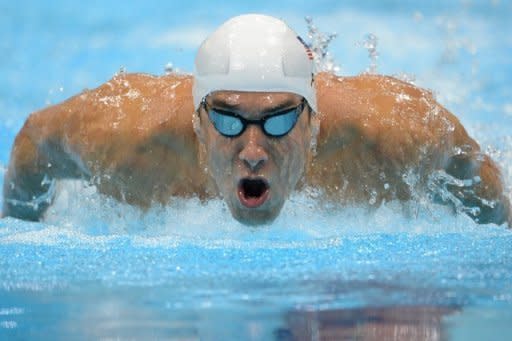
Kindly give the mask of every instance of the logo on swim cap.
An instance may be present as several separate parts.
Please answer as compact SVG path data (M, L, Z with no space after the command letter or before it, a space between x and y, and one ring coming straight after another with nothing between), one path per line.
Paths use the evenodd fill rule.
M256 14L249 14L234 17L223 24L202 43L196 55L193 94L195 108L199 107L202 99L210 93L217 90L236 91L284 92L294 93L304 97L312 108L316 111L316 94L313 82L313 53L301 38L284 22L274 17Z
M315 59L313 57L313 53L308 44L299 36L297 36L297 38L303 45L305 49L309 59L311 60Z

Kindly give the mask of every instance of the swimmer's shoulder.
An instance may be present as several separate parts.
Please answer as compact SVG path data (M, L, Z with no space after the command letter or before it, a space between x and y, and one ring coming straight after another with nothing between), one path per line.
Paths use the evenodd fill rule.
M188 75L172 74L162 76L158 76L142 73L128 73L117 75L95 89L89 90L85 90L80 94L70 99L70 102L75 101L81 101L102 111L109 110L114 114L119 107L124 110L128 110L128 114L133 110L137 112L138 116L145 120L150 119L152 115L162 112L168 113L183 110L188 110L190 114L193 110L191 90L192 86L192 76Z
M119 131L126 130L132 130L135 126L140 131L146 131L169 125L178 130L191 130L191 117L194 110L191 92L192 84L192 76L175 74L158 76L142 73L128 73L117 75L94 89L86 89L62 102L42 109L31 114L25 125L35 127L39 130L43 129L52 130L64 128L69 133L74 130L82 130L83 134L89 129L104 129L116 121L116 127ZM61 122L64 126L56 124Z
M406 163L419 158L420 146L433 150L435 154L452 146L466 144L478 149L475 142L470 138L457 118L436 101L432 92L390 76L365 74L348 77L341 77L330 74L319 74L316 78L319 116L321 124L318 146L325 146L326 150L335 149L354 143L359 143L387 158Z
M355 76L338 76L326 73L319 73L315 79L317 89L319 111L327 113L331 116L342 114L345 119L377 116L396 114L398 109L402 112L413 106L422 106L422 112L435 103L432 92L403 81L391 76L371 74L363 74Z

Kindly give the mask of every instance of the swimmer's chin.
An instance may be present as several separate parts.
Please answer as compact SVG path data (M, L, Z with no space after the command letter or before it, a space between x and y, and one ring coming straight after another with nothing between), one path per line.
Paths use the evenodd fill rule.
M268 225L272 223L278 216L281 210L279 206L279 209L275 210L266 210L246 208L241 209L239 208L231 208L231 212L233 217L239 222L245 225L250 226L255 226Z

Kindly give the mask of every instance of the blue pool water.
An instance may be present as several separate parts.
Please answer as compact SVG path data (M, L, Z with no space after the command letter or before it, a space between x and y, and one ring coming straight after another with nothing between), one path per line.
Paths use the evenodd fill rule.
M146 214L98 195L94 188L78 182L60 182L57 199L43 223L30 223L10 218L0 219L0 339L79 339L102 338L141 339L315 339L334 335L338 338L497 340L512 338L512 232L504 226L477 225L464 215L454 216L447 209L419 200L404 208L391 202L371 213L363 207L332 208L318 205L312 193L295 193L274 224L258 228L246 228L232 219L222 201L175 200L168 208L154 208ZM282 17L305 36L308 29L303 17L310 16L322 32L339 34L328 49L343 76L363 72L372 64L363 43L368 32L377 35L377 72L405 77L434 91L439 101L458 116L470 133L500 165L510 198L512 181L512 3L504 0L472 1L307 1L261 1L253 5L161 1L121 2L17 1L0 1L0 187L15 135L30 112L60 101L87 88L97 87L123 67L129 72L163 73L166 65L190 73L195 49L208 32L232 15L248 12L261 12Z

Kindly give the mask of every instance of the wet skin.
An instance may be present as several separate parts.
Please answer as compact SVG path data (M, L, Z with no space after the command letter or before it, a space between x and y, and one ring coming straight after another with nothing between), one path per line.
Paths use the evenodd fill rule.
M201 122L201 127L197 133L206 150L209 171L217 186L218 190L230 208L233 217L247 224L256 225L270 222L277 217L285 201L303 174L310 150L311 133L309 105L304 107L292 131L281 137L267 137L259 125L250 124L239 137L225 137L218 132L210 121L205 107L201 107L198 112ZM207 96L207 107L232 112L250 120L260 119L269 115L298 107L302 101L302 96L289 93L241 92L218 91ZM269 186L252 200L244 190L243 181L249 179L257 179Z
M315 76L318 110L314 116L306 109L291 132L282 138L268 138L258 125L252 125L238 138L226 138L215 131L203 107L197 112L192 103L192 76L169 75L158 77L141 74L122 74L93 90L88 90L63 102L31 114L16 138L4 182L3 214L29 220L40 220L52 200L34 200L49 191L51 180L79 178L94 184L100 192L124 202L146 209L154 205L166 205L176 197L224 198L234 217L245 224L258 224L271 221L277 216L291 191L306 185L321 191L318 200L341 205L364 204L374 208L389 200L407 201L430 190L432 175L441 172L456 180L463 180L470 185L458 186L456 182L441 184L454 196L447 198L431 196L433 200L455 206L478 207L478 214L467 213L478 223L511 223L510 206L497 165L483 153L454 115L437 103L430 92L390 77L375 75L348 77L320 74ZM207 100L210 106L235 112L248 119L262 118L280 107L291 108L300 103L300 96L283 93L258 93L214 92ZM251 197L251 190L246 186L240 196L240 180L255 178L268 184L268 193L260 192L260 199ZM319 126L315 153L310 152L312 128Z

